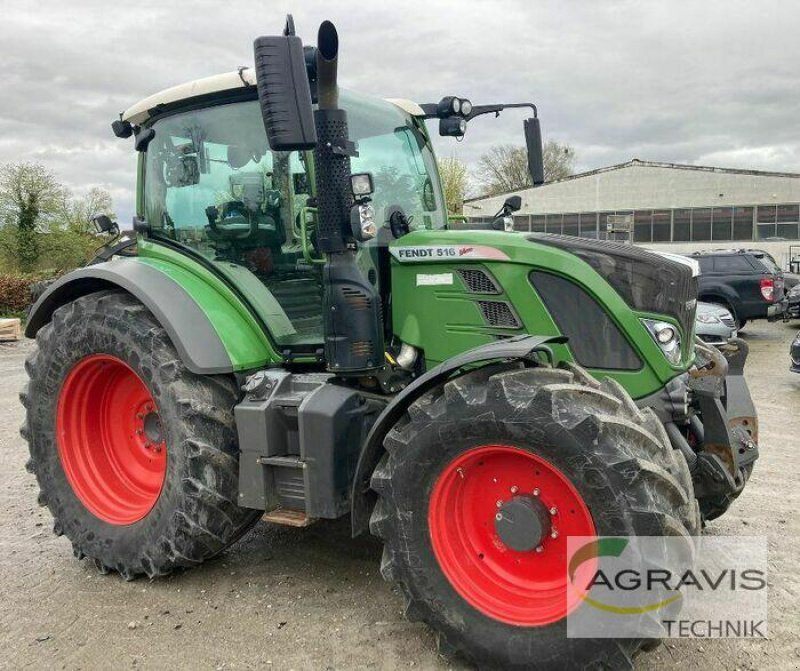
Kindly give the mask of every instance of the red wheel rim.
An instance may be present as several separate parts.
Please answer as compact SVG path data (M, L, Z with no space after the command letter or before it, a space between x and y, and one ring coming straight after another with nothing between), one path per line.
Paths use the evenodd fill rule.
M65 474L75 494L87 509L100 519L115 525L131 524L144 518L158 500L166 474L166 449L157 407L149 390L132 368L118 358L104 354L95 354L80 360L67 375L59 395L56 420L57 447Z
M585 502L568 478L547 460L524 450L510 446L486 445L466 451L447 465L434 484L430 499L428 516L430 536L434 553L443 572L456 591L474 608L493 619L517 626L543 626L561 620L580 603L580 597L567 585L567 537L572 536L595 536L595 526ZM549 518L540 541L533 550L519 551L508 546L498 532L497 517L513 499L516 504L521 500L536 506Z

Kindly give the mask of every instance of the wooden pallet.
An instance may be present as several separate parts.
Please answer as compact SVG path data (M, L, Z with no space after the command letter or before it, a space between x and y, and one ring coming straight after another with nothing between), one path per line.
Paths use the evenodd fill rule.
M0 321L0 340L6 341L11 340L20 340L22 335L21 322L20 318L2 318Z

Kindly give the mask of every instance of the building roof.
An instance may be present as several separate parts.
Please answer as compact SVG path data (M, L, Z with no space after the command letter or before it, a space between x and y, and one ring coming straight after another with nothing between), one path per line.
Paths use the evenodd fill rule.
M633 159L627 162L599 168L572 175L561 179L548 182L539 187L566 182L592 176L603 173L629 168L636 168L640 167L649 168L674 169L688 171L697 171L710 173L735 174L754 176L800 178L800 173L786 172L764 171L750 169L728 168L682 164L654 161L645 161L638 159ZM483 195L467 199L463 202L473 202L483 200L490 197L495 198L506 194L495 194L491 196ZM508 193L520 193L519 189ZM529 186L525 190L534 188Z
M236 70L195 80L165 89L143 99L121 113L121 118L135 124L140 124L146 121L151 115L151 111L162 105L167 105L189 99L221 92L256 86L256 77L254 69L249 67L241 67ZM412 115L421 115L425 113L418 104L409 100L394 98L386 100Z

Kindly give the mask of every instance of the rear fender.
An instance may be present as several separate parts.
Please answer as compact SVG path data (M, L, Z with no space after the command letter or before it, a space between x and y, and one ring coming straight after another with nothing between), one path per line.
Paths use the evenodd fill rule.
M110 261L81 268L62 277L48 287L31 308L24 335L31 338L50 321L56 309L82 296L102 290L121 289L131 294L149 309L166 331L186 367L196 374L219 374L254 368L279 359L262 330L233 294L225 295L199 275L165 262L144 261L138 258L116 258Z

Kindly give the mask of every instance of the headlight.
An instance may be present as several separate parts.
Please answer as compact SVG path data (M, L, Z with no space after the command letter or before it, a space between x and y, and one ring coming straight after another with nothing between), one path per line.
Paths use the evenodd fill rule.
M643 322L662 351L669 362L675 365L680 364L681 354L681 340L680 335L675 327L671 324L662 321L645 319L644 318Z
M795 285L791 288L789 292L789 296L794 297L800 297L800 283Z
M721 320L716 316L712 314L708 313L709 314L703 313L704 314L698 313L696 317L697 321L706 324L713 324L720 323Z

